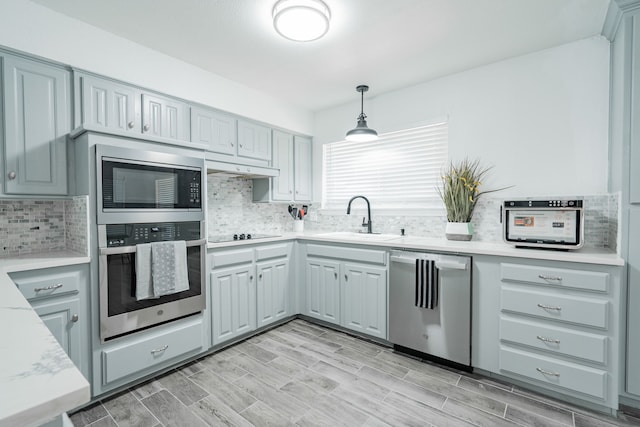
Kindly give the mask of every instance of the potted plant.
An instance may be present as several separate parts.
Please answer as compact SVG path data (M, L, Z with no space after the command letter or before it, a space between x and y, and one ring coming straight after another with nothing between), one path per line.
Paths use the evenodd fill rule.
M442 187L437 189L445 205L447 216L447 225L445 231L446 238L450 240L471 240L473 235L473 228L471 222L475 206L482 195L488 193L501 190L480 191L481 184L491 167L482 167L477 159L472 161L466 158L459 162L452 162L443 170L442 179Z

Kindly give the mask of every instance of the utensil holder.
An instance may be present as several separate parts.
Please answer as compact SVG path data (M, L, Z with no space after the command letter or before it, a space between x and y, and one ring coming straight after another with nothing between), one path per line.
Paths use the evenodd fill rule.
M300 219L296 219L298 220L294 220L294 232L297 233L303 233L304 231L304 221Z

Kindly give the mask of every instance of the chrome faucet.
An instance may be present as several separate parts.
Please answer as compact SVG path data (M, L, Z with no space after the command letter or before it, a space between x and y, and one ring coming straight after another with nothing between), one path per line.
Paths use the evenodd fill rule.
M363 227L367 227L367 232L368 234L372 234L372 224L371 217L370 202L365 196L359 195L352 197L348 203L347 212L346 212L349 216L351 209L351 205L354 199L360 198L364 199L367 204L367 208L368 222L365 222L365 218L363 218L363 222L362 225Z

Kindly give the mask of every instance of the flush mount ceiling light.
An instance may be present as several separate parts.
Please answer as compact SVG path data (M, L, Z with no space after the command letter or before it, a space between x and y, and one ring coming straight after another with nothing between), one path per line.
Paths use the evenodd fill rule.
M368 128L366 120L366 116L363 111L363 100L364 92L368 91L369 87L365 85L360 85L355 89L361 93L361 114L359 115L357 124L356 128L349 130L346 134L345 139L349 141L364 142L368 142L376 140L378 138L378 134L374 129Z
M274 29L282 36L290 40L304 42L317 40L323 36L328 32L331 15L329 7L321 0L280 0L275 3L272 12Z

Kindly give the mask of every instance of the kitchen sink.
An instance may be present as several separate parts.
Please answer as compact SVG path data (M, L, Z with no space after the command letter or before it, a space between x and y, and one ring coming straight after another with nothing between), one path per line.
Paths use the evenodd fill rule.
M335 239L341 239L357 241L387 241L397 239L402 236L390 234L378 234L374 233L370 234L366 233L350 232L330 232L328 233L321 233L316 235L316 237L323 238L323 237Z

